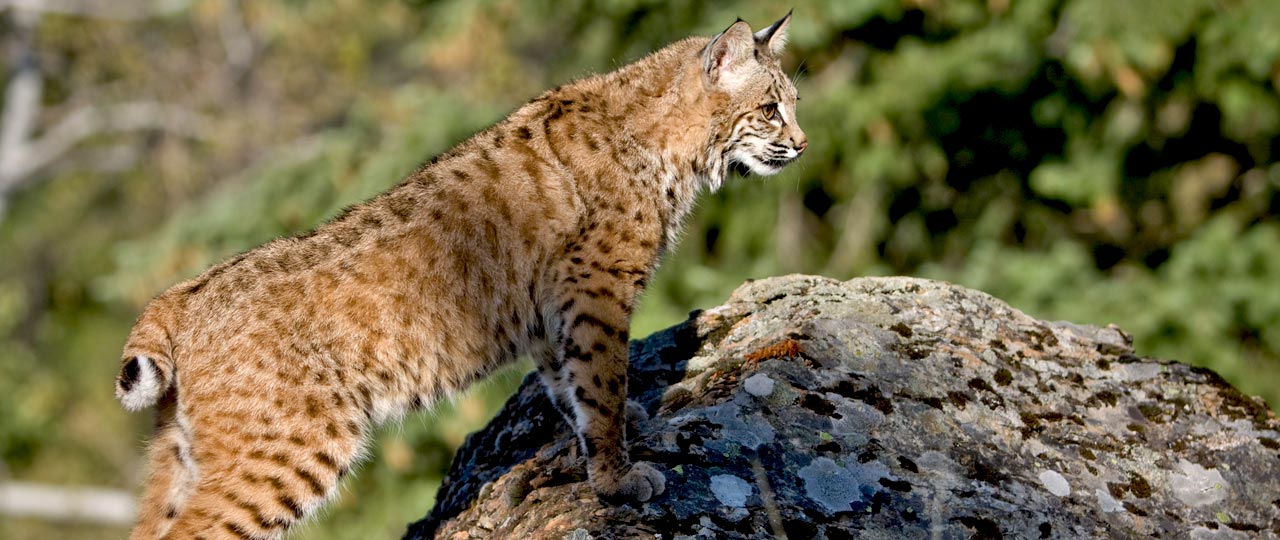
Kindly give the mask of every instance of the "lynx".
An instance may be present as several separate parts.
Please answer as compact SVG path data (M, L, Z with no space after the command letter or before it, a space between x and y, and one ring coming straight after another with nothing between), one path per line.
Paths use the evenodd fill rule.
M665 492L664 474L651 464L629 460L624 439L628 327L633 308L663 253L673 245L698 193L718 189L735 166L770 176L801 155L808 143L796 120L796 90L779 65L791 14L757 33L740 19L715 38L689 37L606 75L593 76L547 91L500 122L423 166L394 188L339 215L308 234L278 239L232 258L160 294L145 308L127 340L115 392L127 410L158 407L149 474L132 539L275 539L319 508L361 456L372 427L429 405L523 355L532 356L547 393L577 433L590 487L606 502L645 502Z

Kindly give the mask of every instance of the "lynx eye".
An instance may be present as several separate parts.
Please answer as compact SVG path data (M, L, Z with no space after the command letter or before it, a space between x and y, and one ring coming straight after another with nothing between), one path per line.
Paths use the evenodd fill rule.
M767 120L773 120L778 111L778 107L777 103L764 104L766 105L761 106L760 110L763 116Z

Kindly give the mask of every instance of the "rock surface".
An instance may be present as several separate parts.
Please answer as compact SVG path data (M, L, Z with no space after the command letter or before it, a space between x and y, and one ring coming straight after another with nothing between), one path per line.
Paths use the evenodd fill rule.
M632 458L654 462L667 476L667 492L646 505L609 507L596 500L587 484L573 437L532 375L489 427L471 436L459 453L428 517L410 526L407 539L791 538L958 539L1127 538L1280 539L1280 421L1259 401L1240 394L1212 372L1180 364L1134 356L1127 336L1118 330L1036 320L987 295L944 283L904 278L866 278L843 282L818 277L788 276L745 283L724 306L697 313L685 323L631 344L631 393L653 416L636 426Z

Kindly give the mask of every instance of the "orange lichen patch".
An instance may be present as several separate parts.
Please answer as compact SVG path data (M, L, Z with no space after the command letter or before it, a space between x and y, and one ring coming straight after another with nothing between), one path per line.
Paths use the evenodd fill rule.
M784 339L780 341L747 354L745 358L748 362L755 364L768 359L795 357L801 356L802 352L800 343L792 339Z

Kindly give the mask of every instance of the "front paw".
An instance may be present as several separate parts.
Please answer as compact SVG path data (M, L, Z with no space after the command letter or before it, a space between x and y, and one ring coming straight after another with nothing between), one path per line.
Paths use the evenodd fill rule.
M597 487L597 492L601 498L611 502L645 502L665 492L665 478L663 474L647 462L637 462L632 464L627 472L612 481L601 482Z

